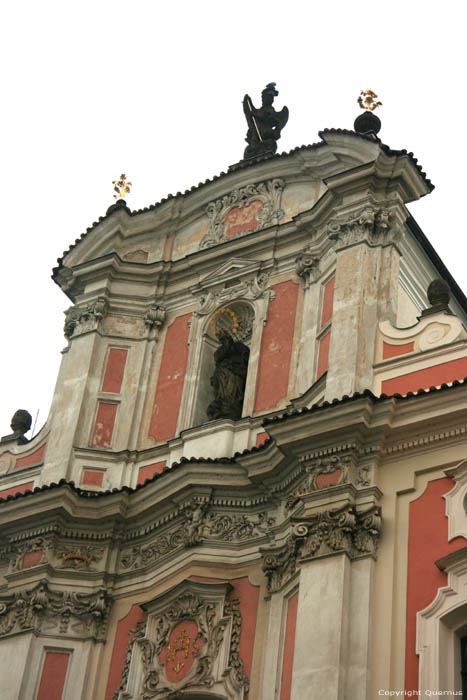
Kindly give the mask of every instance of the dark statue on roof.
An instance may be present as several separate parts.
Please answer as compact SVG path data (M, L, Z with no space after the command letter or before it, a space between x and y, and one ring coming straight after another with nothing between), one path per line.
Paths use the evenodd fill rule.
M233 420L241 419L249 357L249 348L240 341L235 341L229 333L222 331L219 335L220 345L214 354L215 370L211 380L215 398L209 405L207 409L208 417L212 420L223 418L229 418Z
M248 145L245 150L244 155L245 159L268 153L274 154L277 149L277 141L280 137L281 132L288 120L289 114L288 108L284 106L281 111L276 111L272 105L275 97L279 94L275 87L276 83L269 83L262 92L262 104L259 109L255 108L249 95L245 95L243 102L244 111L248 125L248 130L246 138Z

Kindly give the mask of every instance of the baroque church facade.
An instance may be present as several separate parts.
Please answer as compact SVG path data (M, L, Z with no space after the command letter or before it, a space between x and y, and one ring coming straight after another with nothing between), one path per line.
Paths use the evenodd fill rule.
M326 129L317 143L278 155L267 140L253 141L263 128L276 141L289 113L270 126L273 87L267 86L260 110L245 101L250 137L247 157L213 179L137 212L120 199L61 256L52 277L71 301L65 321L66 344L49 417L39 433L27 441L27 416L17 411L9 434L0 441L0 665L4 669L1 700L353 700L374 700L393 691L444 691L461 695L467 630L467 384L467 300L406 207L434 189L412 154L383 145L371 114L352 129Z

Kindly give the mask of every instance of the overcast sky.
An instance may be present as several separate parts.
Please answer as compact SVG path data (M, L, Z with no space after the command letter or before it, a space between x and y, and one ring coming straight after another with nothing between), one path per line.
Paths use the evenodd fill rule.
M112 181L125 171L134 185L126 203L135 210L217 174L242 158L246 130L241 101L246 91L259 107L261 89L274 80L280 93L274 106L288 105L290 117L279 144L279 152L318 141L318 131L331 127L351 128L359 110L356 100L361 89L372 88L384 103L378 111L383 126L379 137L392 148L412 150L437 189L409 208L462 288L467 291L465 192L466 25L460 1L323 2L221 1L174 2L102 0L70 2L16 0L2 5L0 20L0 51L2 70L1 144L2 340L0 435L8 434L11 414L24 407L34 416L40 410L36 432L47 416L64 343L63 311L71 304L49 277L57 257L112 204Z

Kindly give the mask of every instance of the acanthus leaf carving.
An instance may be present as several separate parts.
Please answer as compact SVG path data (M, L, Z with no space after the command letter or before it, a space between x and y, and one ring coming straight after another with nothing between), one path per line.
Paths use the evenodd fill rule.
M400 237L400 228L395 224L391 224L389 211L384 208L377 209L371 206L365 206L358 214L343 221L335 220L328 223L327 228L328 237L332 240L336 242L338 249L350 246L365 240L370 246L396 244Z
M235 300L255 300L268 295L270 299L274 299L274 291L268 286L269 278L269 273L266 271L260 271L255 275L244 278L234 285L225 286L221 289L209 291L203 290L199 295L199 308L193 313L198 316L204 316L212 313L219 307Z
M305 288L309 287L311 283L315 282L319 278L320 272L320 266L319 268L320 258L312 251L314 250L312 246L308 244L302 251L295 260L295 267L297 275L303 279L305 283Z
M228 542L241 542L250 539L268 536L275 523L275 518L270 516L265 512L260 512L254 517L236 513L211 513L209 502L198 501L194 499L180 507L179 514L182 518L182 522L174 525L171 530L155 538L147 544L137 544L123 551L120 560L120 566L124 569L135 569L154 564L162 557L178 549L184 549L200 545L205 542L223 541Z
M102 321L108 313L109 304L106 296L100 294L94 302L89 303L87 307L83 308L76 305L66 310L65 315L64 333L68 340L84 333L96 330L100 321Z
M71 635L83 638L92 638L98 641L104 641L111 600L105 589L101 589L94 593L76 593L72 591L54 591L50 589L46 580L42 580L35 588L0 597L0 636L28 630L48 632Z
M248 234L278 223L284 217L284 212L280 207L281 194L284 188L284 181L278 177L272 180L235 189L229 194L208 204L206 214L209 220L209 231L201 240L200 247L204 248L212 246L232 238ZM258 210L249 214L251 221L245 221L243 226L237 226L233 233L229 235L229 226L226 218L232 210L237 209L241 210L256 202L260 203Z
M145 313L144 318L144 323L149 333L153 330L157 339L157 337L159 332L165 321L167 312L164 306L157 304L152 304Z

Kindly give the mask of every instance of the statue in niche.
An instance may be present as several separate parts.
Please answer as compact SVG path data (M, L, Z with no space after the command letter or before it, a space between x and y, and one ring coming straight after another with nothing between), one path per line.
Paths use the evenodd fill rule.
M228 332L223 331L219 335L220 345L214 354L215 370L210 381L214 390L215 398L209 405L207 409L207 414L210 419L229 418L235 420L241 419L249 357L249 348L240 341L235 341Z
M289 110L285 105L281 111L276 111L272 105L275 97L279 94L275 87L276 83L269 83L262 92L262 106L258 109L255 108L250 99L249 95L245 95L243 102L243 106L248 126L248 130L246 138L248 145L245 150L244 155L244 159L250 158L267 153L275 153L277 149L277 141L280 137L281 131L287 123L289 116Z

